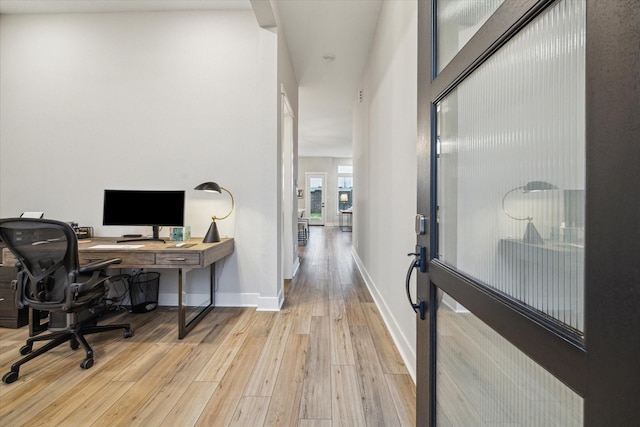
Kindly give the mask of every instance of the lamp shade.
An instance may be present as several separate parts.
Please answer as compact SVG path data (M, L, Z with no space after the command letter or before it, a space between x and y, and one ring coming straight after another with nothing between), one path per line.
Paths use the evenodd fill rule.
M526 185L522 187L523 193L524 193L553 190L557 189L558 187L550 183L543 181L530 181Z
M341 194L340 197L340 202L347 202L348 200L348 195L346 194Z
M211 243L220 241L220 237L217 229L216 220L221 220L225 219L230 216L234 209L235 203L234 198L231 192L225 188L220 186L214 182L205 182L195 187L194 189L208 192L221 194L223 190L228 193L230 197L231 201L231 207L228 213L222 217L212 216L212 222L208 231L203 240L204 243Z
M220 194L222 192L221 188L217 183L213 182L206 182L199 185L194 188L196 190L200 190L210 192L215 192Z

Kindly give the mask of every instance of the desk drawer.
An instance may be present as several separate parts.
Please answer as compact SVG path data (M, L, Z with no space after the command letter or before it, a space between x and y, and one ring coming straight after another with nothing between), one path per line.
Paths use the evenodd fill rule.
M16 317L18 310L15 300L15 293L10 287L10 283L0 283L0 318L11 318Z
M200 265L200 253L194 253L174 252L172 253L160 253L156 254L156 265Z
M6 266L13 266L17 263L17 259L15 257L12 252L11 252L6 248L5 247L2 251L2 263Z
M99 260L118 258L122 260L122 263L118 265L114 265L114 268L129 268L127 266L147 266L155 264L155 254L147 252L84 252L79 254L79 261L81 266L91 262Z
M28 324L28 308L18 309L15 302L15 293L11 288L11 281L16 279L18 272L17 268L13 267L2 266L0 269L0 327L17 328Z

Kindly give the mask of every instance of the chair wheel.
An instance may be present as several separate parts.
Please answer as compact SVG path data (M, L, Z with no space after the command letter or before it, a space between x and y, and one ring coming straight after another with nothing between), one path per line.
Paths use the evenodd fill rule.
M93 358L88 358L86 359L85 359L81 362L80 367L83 369L88 369L92 367L94 362Z
M133 331L131 330L125 330L124 334L124 338L129 338L133 336Z
M32 346L28 345L25 345L20 348L19 353L22 355L26 355L32 352Z
M79 348L79 344L77 340L71 340L70 343L70 348L73 350L75 350Z
M7 384L9 384L15 382L18 378L18 372L11 371L7 373L2 377L2 381Z

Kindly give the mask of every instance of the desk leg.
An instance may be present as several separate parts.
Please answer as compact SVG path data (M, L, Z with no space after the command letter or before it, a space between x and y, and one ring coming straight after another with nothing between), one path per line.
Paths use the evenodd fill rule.
M45 331L48 329L48 322L41 323L43 317L44 311L34 309L31 307L29 307L29 336L32 337Z
M214 301L215 295L214 288L215 290L215 263L210 265L210 293L209 304L203 308L204 309L188 322L186 320L187 311L183 303L183 283L186 279L186 275L189 270L185 270L183 274L183 268L178 268L178 292L179 296L178 301L179 306L178 309L179 335L179 339L183 339L206 315L208 313L213 309L215 305Z

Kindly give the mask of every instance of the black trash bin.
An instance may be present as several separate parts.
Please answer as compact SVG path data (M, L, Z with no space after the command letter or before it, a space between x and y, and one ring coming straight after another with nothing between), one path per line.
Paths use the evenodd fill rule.
M129 289L131 304L131 311L134 313L145 313L154 310L158 304L158 300L160 273L154 272L150 272L146 273L141 273L131 276L129 280Z

